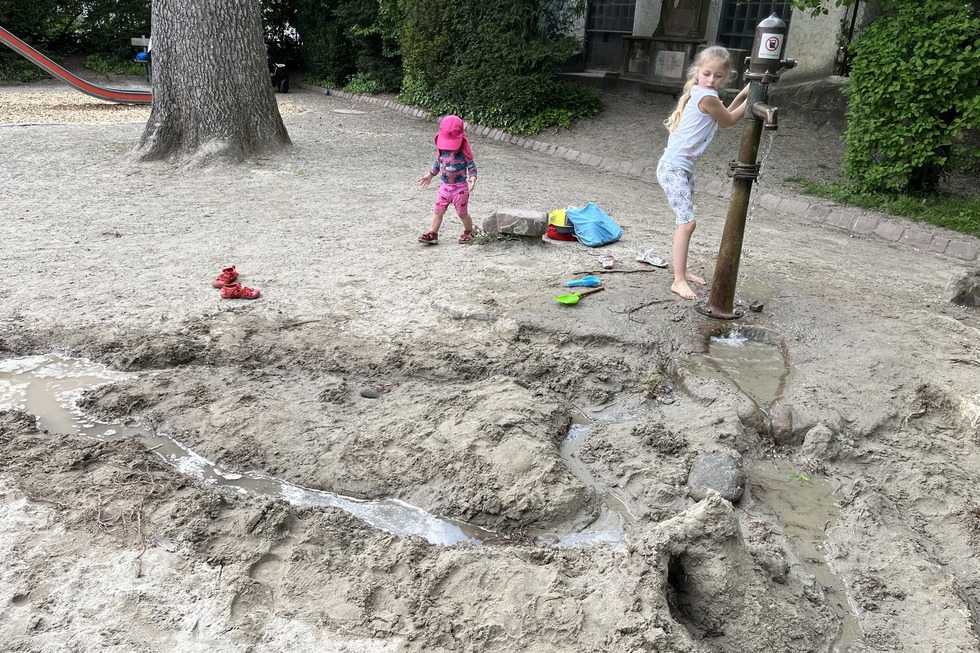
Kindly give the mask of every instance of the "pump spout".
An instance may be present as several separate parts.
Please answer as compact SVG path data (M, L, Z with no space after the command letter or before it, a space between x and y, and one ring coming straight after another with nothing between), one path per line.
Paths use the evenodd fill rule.
M763 121L763 129L768 130L774 130L778 129L778 107L772 107L762 102L755 102L751 108L752 114L757 118Z

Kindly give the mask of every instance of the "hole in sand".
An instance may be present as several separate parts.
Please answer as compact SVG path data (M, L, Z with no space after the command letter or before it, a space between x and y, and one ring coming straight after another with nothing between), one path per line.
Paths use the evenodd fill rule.
M700 633L704 630L693 615L697 612L693 607L693 599L696 593L691 590L689 576L680 556L670 556L667 567L667 582L668 586L667 601L673 620L681 625L696 638L700 639Z

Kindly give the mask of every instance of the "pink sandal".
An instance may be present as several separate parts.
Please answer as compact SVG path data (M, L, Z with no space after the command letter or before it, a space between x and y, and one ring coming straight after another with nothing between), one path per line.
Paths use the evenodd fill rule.
M222 269L221 273L211 282L214 287L220 288L224 286L235 282L239 276L234 265L230 267Z
M464 231L462 235L459 237L458 242L461 244L469 244L472 240L472 231Z
M430 245L434 245L438 244L438 233L433 231L428 231L420 236L417 240L421 243Z
M221 290L221 297L225 299L232 299L236 298L247 299L254 299L259 297L262 291L246 287L239 283L224 285Z

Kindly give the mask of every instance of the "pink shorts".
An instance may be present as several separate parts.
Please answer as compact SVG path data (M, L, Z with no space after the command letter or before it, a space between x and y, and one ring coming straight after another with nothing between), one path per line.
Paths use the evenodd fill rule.
M438 193L434 206L434 213L439 214L444 214L451 203L456 211L457 215L463 216L468 214L468 200L470 192L468 184L465 182L454 184L441 184Z

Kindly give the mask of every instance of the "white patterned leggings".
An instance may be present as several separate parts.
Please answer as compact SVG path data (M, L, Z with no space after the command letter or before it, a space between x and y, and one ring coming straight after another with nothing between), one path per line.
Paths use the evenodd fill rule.
M661 159L657 168L657 178L658 182L666 194L668 204L675 213L675 224L686 224L695 221L693 201L694 183L693 174L684 169L669 164Z

